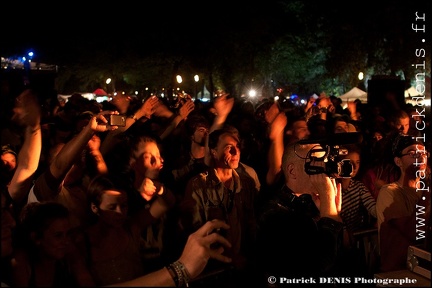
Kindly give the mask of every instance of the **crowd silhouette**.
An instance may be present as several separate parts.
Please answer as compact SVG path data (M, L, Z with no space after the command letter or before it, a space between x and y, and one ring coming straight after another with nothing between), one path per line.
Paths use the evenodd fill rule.
M408 105L385 114L361 101L348 102L345 110L336 96L311 97L304 106L265 98L255 102L222 91L207 103L187 97L178 97L171 101L153 95L144 99L120 94L101 104L75 93L65 101L27 89L15 95L15 101L6 108L8 121L1 129L2 285L13 287L37 286L128 286L229 287L248 286L277 287L277 283L268 283L269 276L298 278L305 277L356 277L373 278L375 273L403 269L408 245L419 245L430 251L430 193L425 189L416 194L419 183L430 184L430 166L427 162L430 148L430 119L416 119L414 106ZM337 164L343 159L351 163L352 173L345 178L330 174L328 160ZM359 232L368 230L375 234L376 251L368 252L358 246ZM421 204L425 213L422 240L415 239L415 206ZM334 143L328 139L345 139L338 133L355 133L354 143ZM109 115L123 115L126 119L124 126L109 125ZM322 172L313 173L304 168L306 163ZM418 130L415 121L424 121L426 129ZM334 160L328 158L333 151L340 153Z

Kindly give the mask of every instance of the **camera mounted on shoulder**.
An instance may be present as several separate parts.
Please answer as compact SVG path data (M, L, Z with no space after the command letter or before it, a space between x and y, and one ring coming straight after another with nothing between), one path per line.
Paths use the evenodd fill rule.
M308 139L300 140L297 144L318 144L309 150L305 158L305 172L310 175L320 174L324 173L333 178L351 178L353 167L350 159L339 159L343 156L347 155L349 151L344 145L359 143L361 138L361 132L349 132L347 133L337 133L328 138L322 139ZM320 161L324 162L324 166L319 166L313 165L313 162L317 162Z

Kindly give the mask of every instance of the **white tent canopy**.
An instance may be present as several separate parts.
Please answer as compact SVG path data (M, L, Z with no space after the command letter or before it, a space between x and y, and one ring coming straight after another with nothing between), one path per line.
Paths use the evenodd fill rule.
M411 86L409 89L405 90L404 95L406 97L408 97L419 96L420 94L416 89L415 87Z
M351 90L344 94L338 97L344 101L353 101L357 99L358 99L363 103L367 103L367 92L364 91L356 87L355 87L351 89Z

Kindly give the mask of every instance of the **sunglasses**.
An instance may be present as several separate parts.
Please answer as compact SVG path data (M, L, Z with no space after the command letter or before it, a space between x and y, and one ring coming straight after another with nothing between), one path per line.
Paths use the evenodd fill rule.
M400 155L400 157L406 156L408 155L412 158L413 158L417 159L421 157L425 157L429 158L430 154L429 152L413 151L407 151L409 152Z

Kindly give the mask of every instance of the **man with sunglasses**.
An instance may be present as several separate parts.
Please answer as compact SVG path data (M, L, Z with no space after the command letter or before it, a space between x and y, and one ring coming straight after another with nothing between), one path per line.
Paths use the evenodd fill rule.
M413 245L417 245L425 242L426 230L429 224L430 206L430 193L429 189L430 177L430 168L427 163L429 153L426 149L423 143L418 141L418 138L410 135L398 134L393 141L392 151L395 165L400 169L401 174L397 181L388 184L381 187L377 200L377 221L380 243L381 272L406 269L406 263L408 246Z

